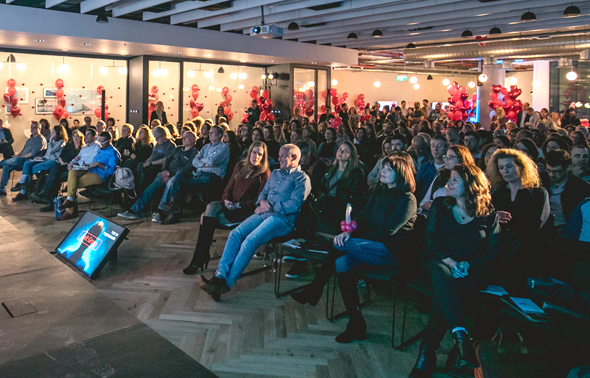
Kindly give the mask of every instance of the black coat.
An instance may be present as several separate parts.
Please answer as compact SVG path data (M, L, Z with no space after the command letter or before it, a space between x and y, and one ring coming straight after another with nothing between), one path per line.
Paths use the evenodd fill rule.
M564 189L561 195L561 201L563 213L567 221L579 203L586 198L590 196L590 184L578 177L570 173ZM549 176L546 172L542 172L541 177L543 186L550 192L550 186L551 182Z

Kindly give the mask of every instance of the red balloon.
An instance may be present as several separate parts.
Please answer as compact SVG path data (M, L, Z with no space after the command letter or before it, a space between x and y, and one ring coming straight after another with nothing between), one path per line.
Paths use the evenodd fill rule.
M265 98L261 96L259 98L258 96L259 106L265 103Z
M495 101L494 99L494 105L495 103L496 107L501 107L503 104L501 100L500 99L496 99Z
M11 107L10 110L10 112L13 117L18 117L16 116L20 115L20 108L18 107Z
M262 96L264 99L268 99L270 95L269 91L265 89L265 90L262 91Z
M457 120L462 118L463 117L463 113L461 111L458 110L454 112L455 116L455 117Z
M97 118L101 118L101 108L96 108L98 109L95 109L94 113Z
M10 103L11 97L10 99L10 95L6 93L5 95L4 93L4 100L6 103Z
M459 88L459 93L464 94L462 93L467 93L467 91L466 87L462 86L460 87Z
M8 90L9 97L10 95L11 97L14 96L17 92L15 88L14 87L10 87Z
M100 95L102 95L103 90L105 90L104 86L101 85L97 87L97 93Z
M199 116L199 110L195 108L191 109L191 115L194 119L195 118Z
M321 113L325 113L326 109L325 105L321 105L320 109Z
M64 110L61 115L62 120L63 119L67 119L69 116L69 112L65 110Z
M264 121L267 119L267 113L263 111L263 112L260 113L260 115L259 120Z
M58 104L61 105L63 107L65 107L66 103L66 102L65 98L61 97L60 99L59 97Z
M337 127L341 125L342 123L342 122L341 118L337 117L335 117L332 122L332 127Z
M502 88L502 86L500 85L492 85L492 90L496 93L500 93L500 92Z
M156 104L155 102L151 102L150 104L149 102L149 107L150 111L154 111L156 108Z
M224 109L227 105L225 101L221 101L219 104L220 107L221 105Z
M460 97L462 100L466 100L469 96L469 94L467 93L460 93Z
M9 88L15 87L16 83L16 81L12 78L7 81L7 84Z
M458 92L454 94L452 98L452 99L454 103L458 102L461 98L460 94Z
M325 98L326 96L326 92L325 90L321 92L320 95L321 98Z
M501 88L500 93L505 96L507 95L509 91L505 88L503 88L505 87Z
M516 113L513 111L509 111L506 115L508 119L515 120L516 118Z
M341 105L347 100L342 97L341 96L338 100L338 104Z
M330 88L330 95L334 97L335 96L337 96L337 90L336 88L332 88L331 90ZM360 94L359 97L360 99Z
M268 114L272 110L272 106L266 103L265 102L262 106L262 107Z
M224 114L227 115L231 113L231 109L232 108L226 107L224 109Z
M234 116L233 117L233 113L229 113L228 115L227 113L227 117L228 121L231 121L232 120ZM268 115L267 118L268 120Z
M63 113L64 109L64 107L60 105L57 105L54 110L56 114L61 115Z
M265 104L268 104L271 108L273 104L272 99L269 98L269 100L268 98L265 102Z
M513 106L514 105L514 101L513 100L509 98L505 98L504 101L504 106L509 108Z
M360 95L359 93L358 99L361 99L359 100L364 101L365 97L365 95L361 93Z
M495 109L496 108L494 100L490 100L489 102L488 100L488 105L491 109Z
M224 95L224 96L228 94L229 92L229 88L227 87L223 87L222 90L222 95Z
M248 113L243 113L242 118L242 122L247 122L248 117Z
M472 97L472 102L475 103L477 102L477 93L474 93Z
M155 85L151 87L151 91L152 93L157 94L159 89L158 86Z
M452 96L453 96L458 93L458 89L454 87L452 87L448 89L449 94Z
M455 105L456 105L457 108L462 108L464 106L463 101L459 100L460 101L457 101Z
M257 95L259 91L259 89L257 86L253 86L252 88L253 89L251 90L256 92Z
M271 113L267 115L266 120L273 122L274 122L275 118L275 115L272 113Z
M490 97L492 100L496 100L498 98L498 94L495 92L491 92L490 95Z
M195 108L195 101L191 99L189 102L190 106L191 109Z
M198 85L197 84L193 84L195 85L192 85L191 90L192 88L192 92L199 92L200 90Z
M347 92L345 92L342 94L342 98L344 98L346 100L348 97L349 96Z
M64 94L63 90L61 89L57 89L56 91L56 95L58 98L62 98Z
M192 92L192 94L191 95L194 100L195 100L199 97L199 93L197 92Z
M204 108L204 104L202 103L197 103L195 107L199 112L203 110Z
M338 101L339 101L338 97L332 97L331 101L333 105L338 105Z
M59 121L61 117L61 115L58 115L55 111L52 113L55 119Z
M64 81L60 78L58 78L55 83L55 85L58 89L63 87L64 85Z
M253 89L249 92L250 97L253 99L257 99L258 95L258 92Z
M228 94L227 96L226 94L225 102L228 104L230 104L233 98L232 96Z
M18 102L18 98L14 97L13 96L10 100L10 102L13 108L14 107L16 106Z
M307 117L311 117L314 113L314 110L312 109L307 109L306 108L305 113Z

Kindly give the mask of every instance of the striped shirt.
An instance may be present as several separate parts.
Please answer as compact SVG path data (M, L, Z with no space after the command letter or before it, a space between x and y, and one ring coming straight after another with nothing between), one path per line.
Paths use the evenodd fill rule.
M56 141L50 141L47 145L47 149L44 158L46 159L44 160L49 160L55 162L55 163L59 163L59 158L62 150L65 145L65 141L63 140L60 140Z

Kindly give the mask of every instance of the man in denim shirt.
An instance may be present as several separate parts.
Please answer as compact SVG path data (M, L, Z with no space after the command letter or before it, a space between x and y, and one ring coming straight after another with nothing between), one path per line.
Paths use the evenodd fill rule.
M257 248L275 238L289 234L293 229L303 203L311 191L311 183L309 177L300 169L299 162L301 153L298 147L292 144L288 144L281 147L279 155L280 169L273 171L258 199L255 214L249 217L230 233L217 270L211 282L200 275L201 289L210 294L216 301L234 285L248 264Z
M76 194L78 188L84 188L90 186L100 185L110 177L114 173L121 156L119 152L112 146L111 139L111 134L108 132L102 132L99 137L99 143L101 147L94 158L94 161L84 169L73 169L69 171L67 185L67 198L63 205L66 210L58 220L65 220L75 218Z

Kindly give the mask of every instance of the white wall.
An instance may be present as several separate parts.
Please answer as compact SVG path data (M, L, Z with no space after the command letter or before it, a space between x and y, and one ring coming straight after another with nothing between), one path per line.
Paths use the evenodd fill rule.
M54 56L14 53L15 58L27 66L23 72L16 70L15 63L8 64L5 59L1 59L3 66L0 70L0 96L6 93L6 83L9 78L16 79L16 88L29 88L29 101L27 105L21 101L17 105L21 110L21 115L16 117L6 113L7 106L4 99L0 98L1 109L0 118L11 128L15 140L14 147L15 152L19 152L30 134L30 121L47 118L52 126L59 124L52 114L35 114L35 100L44 98L43 88L55 88L56 79L61 78L64 82L64 93L68 102L68 92L72 89L86 89L95 91L96 97L93 101L89 102L90 111L79 114L70 114L68 121L71 127L74 119L79 119L82 125L84 116L92 116L92 124L96 124L97 118L94 114L94 109L100 106L99 98L96 88L101 85L105 87L107 94L106 102L109 107L110 116L114 118L119 127L125 122L126 110L126 96L127 74L120 74L117 68L108 68L108 74L102 74L98 71L104 66L127 66L126 60L117 61L102 59L76 58ZM69 65L69 71L64 73L57 73L57 68L64 62ZM4 57L9 54L0 52Z
M533 89L533 71L524 71L520 72L512 71L508 71L506 75L506 79L504 85L506 88L510 88L509 80L514 76L517 80L516 86L523 91L522 92L521 95L517 98L523 102L527 102L532 105L533 101L533 97L531 93ZM547 107L547 104L542 107ZM540 110L540 108L535 110ZM548 82L547 85L548 88Z

